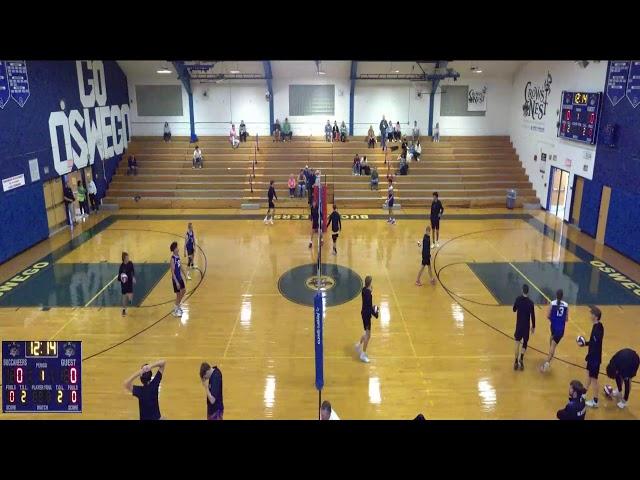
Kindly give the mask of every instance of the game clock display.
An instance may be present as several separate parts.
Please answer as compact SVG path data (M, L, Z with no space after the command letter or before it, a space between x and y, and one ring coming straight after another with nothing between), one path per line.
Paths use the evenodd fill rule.
M2 341L2 404L4 413L17 412L82 412L81 365L81 341Z
M596 93L574 92L562 91L562 108L558 136L564 138L592 144L596 144L597 130L599 121L602 93Z

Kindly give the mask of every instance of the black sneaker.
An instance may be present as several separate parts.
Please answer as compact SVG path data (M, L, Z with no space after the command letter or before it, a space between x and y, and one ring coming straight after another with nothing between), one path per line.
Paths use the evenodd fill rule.
M126 309L123 309L122 311L122 315L123 317L126 316Z
M524 370L524 364L522 359L519 363L519 370L522 371Z
M312 246L312 242L310 242L308 248L310 248L311 250Z
M517 360L515 360L514 363L514 370L516 370L516 372L519 368L519 364Z

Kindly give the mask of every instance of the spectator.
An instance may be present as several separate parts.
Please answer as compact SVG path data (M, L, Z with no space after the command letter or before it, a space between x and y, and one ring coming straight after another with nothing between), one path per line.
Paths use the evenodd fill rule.
M576 380L570 381L569 396L569 401L564 409L557 411L557 419L562 420L585 420L586 409L585 400L583 396L586 392L586 390L580 381Z
M380 135L380 140L383 151L386 147L386 143L387 133L388 122L386 120L384 114L379 125Z
M203 387L206 393L207 405L207 420L215 421L216 420L223 420L224 409L223 396L223 380L221 370L216 366L211 367L208 363L203 362L200 367L199 373Z
M371 124L367 134L367 138L368 148L375 148L376 139L374 130L373 129Z
M414 147L413 158L413 159L417 161L421 160L420 159L421 151L421 145L419 139Z
M367 158L368 157L364 156L361 162L360 167L361 174L367 175L367 176L371 174L371 169L369 165L368 164Z
M78 200L80 208L81 218L85 218L89 216L88 213L89 209L87 203L87 192L82 183L80 179L77 182L77 192Z
M238 147L240 143L239 138L238 140L236 129L234 124L231 124L231 129L229 133L229 138L232 148L238 148Z
M321 406L320 413L320 420L324 421L329 420L340 420L337 414L332 409L330 402L324 401Z
M439 127L439 123L437 122L433 132L433 136L432 141L435 142L440 142L440 136Z
M340 132L337 123L337 121L334 121L334 124L332 128L332 139L337 142L339 139Z
M295 191L296 187L296 180L293 173L291 173L288 181L288 185L290 196L290 198L294 198Z
M239 126L239 133L240 141L242 142L246 142L247 137L248 133L247 134L246 126L243 120L241 120L241 122Z
M409 170L409 166L407 162L406 157L401 154L398 158L399 164L399 174L402 175L408 175Z
M327 142L331 142L332 130L331 123L330 125L330 120L327 120L327 122L325 126L325 139Z
M75 222L75 217L73 207L75 200L72 190L66 182L63 188L63 196L65 205L67 212L69 223L72 227Z
M298 193L297 191L299 197L302 198L306 192L306 178L304 169L301 169L298 178Z
M401 129L399 121L398 121L395 126L394 129L394 139L395 141L399 141L402 138L401 133Z
M413 141L414 143L418 141L420 136L420 131L417 125L417 121L414 121L414 126L412 132L413 137Z
M340 130L340 141L342 142L346 142L347 136L347 128L344 121L341 123Z
M402 137L401 147L403 156L406 158L407 156L407 149L408 143L406 139L406 137Z
M202 152L198 145L196 145L196 146L193 153L192 169L198 168L202 168L203 164L203 159Z
M92 211L98 211L99 209L99 203L96 198L97 192L97 188L93 178L91 178L87 187L90 202Z
M134 174L132 175L137 175L137 170L138 172L137 165L137 161L135 157L135 155L130 155L128 159L128 166L127 175Z
M353 164L352 168L353 172L353 175L360 175L361 171L360 170L360 158L359 154L356 154L353 160Z
M392 123L391 120L388 124L386 131L387 136L387 140L388 142L392 142L394 139L394 128Z
M281 133L281 128L280 123L278 119L276 119L275 123L273 128L274 142L278 142L282 140Z
M285 120L282 129L282 135L283 141L287 140L287 138L290 142L292 139L292 133L290 124L287 117Z
M378 168L374 166L372 171L371 174L371 180L370 184L371 190L378 190L379 180L379 175L377 169Z
M170 128L168 122L165 122L164 127L164 133L163 138L165 142L167 142L171 141L171 133Z
M150 365L148 364L143 365L141 369L129 377L124 383L124 387L134 396L138 398L139 406L139 416L140 420L161 420L161 416L158 398L159 389L166 363L166 360L160 360ZM137 378L141 378L142 386L137 385L135 387L132 382ZM156 374L152 375L153 368L158 368Z

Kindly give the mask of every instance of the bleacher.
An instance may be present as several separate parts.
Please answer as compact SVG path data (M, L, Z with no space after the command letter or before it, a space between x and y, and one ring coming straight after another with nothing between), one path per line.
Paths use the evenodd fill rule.
M397 159L401 149L386 154L390 164L385 164L385 154L379 147L368 149L363 137L355 137L344 143L328 143L321 137L294 137L292 142L274 143L270 137L259 137L256 149L255 137L251 137L237 149L232 149L227 137L202 137L198 143L204 155L204 169L192 169L193 146L186 137L179 137L166 144L161 138L135 137L110 186L104 203L116 204L121 208L204 208L239 207L243 204L256 203L266 207L266 195L270 179L275 180L279 199L278 208L305 207L306 199L289 199L287 181L291 172L296 176L305 165L320 170L330 187L329 193L341 206L379 208L386 197L386 175L399 169ZM395 176L394 185L397 202L404 206L424 206L430 204L433 191L438 191L442 201L448 206L471 207L505 206L506 189L515 188L519 194L516 206L540 203L508 136L479 136L475 137L441 137L439 144L426 137L421 138L422 152L421 161L410 163L409 176ZM352 164L355 153L367 156L368 165L377 167L380 177L380 188L377 192L370 189L368 176L352 176ZM137 176L126 176L128 154L136 154L139 172Z

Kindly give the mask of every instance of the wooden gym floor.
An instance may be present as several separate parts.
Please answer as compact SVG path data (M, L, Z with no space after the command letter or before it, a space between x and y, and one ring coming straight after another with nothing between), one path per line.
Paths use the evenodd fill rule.
M329 273L334 272L333 303L347 300L356 290L356 298L327 308L325 323L325 387L323 393L342 419L411 419L421 412L429 419L552 419L567 400L569 380L586 381L585 354L573 341L578 334L587 336L591 328L587 304L601 305L605 332L602 372L611 355L620 348L640 346L640 298L627 284L640 281L640 266L541 211L467 210L448 209L442 221L440 248L432 251L432 264L440 274L436 286L430 286L425 271L422 288L413 285L420 262L420 241L427 221L424 209L399 211L396 226L387 225L383 210L346 210L336 256L331 255L329 236L322 254ZM206 406L197 371L202 360L220 366L224 376L225 419L316 419L318 396L314 386L313 309L305 304L313 295L294 268L315 263L317 251L308 249L309 222L302 211L289 210L271 226L263 225L264 211L217 210L129 210L92 216L72 232L66 230L0 266L0 337L4 340L81 340L83 344L83 412L79 414L3 414L0 418L137 419L138 401L123 390L122 381L144 363L164 358L168 361L160 395L161 414L169 419L204 419ZM193 221L199 248L182 319L170 315L174 296L168 275L169 243L183 240L187 222ZM529 283L536 304L537 328L530 341L523 372L513 372L514 318L511 306L523 282ZM545 302L561 287L571 307L567 331L550 372L543 374L536 370L548 348L548 325ZM368 365L357 360L353 345L362 332L358 281L372 274L374 302L382 309L379 321L374 318ZM123 250L129 251L137 273L136 304L125 319L119 315L119 287L114 280ZM587 412L587 419L635 419L640 413L640 385L634 383L628 408L622 411L601 396L601 408ZM5 287L8 280L38 262L50 263L17 287ZM620 274L612 276L597 269L605 264ZM609 380L601 373L599 389Z

